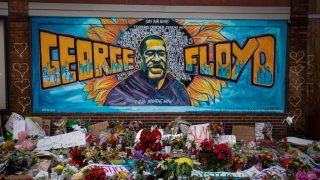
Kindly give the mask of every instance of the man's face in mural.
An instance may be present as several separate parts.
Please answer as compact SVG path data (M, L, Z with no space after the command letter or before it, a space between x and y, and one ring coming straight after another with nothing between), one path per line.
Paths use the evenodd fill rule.
M154 81L159 81L159 80L164 78L167 72L167 55L165 41L158 36L154 36L157 37L156 39L152 38L150 38L140 44L143 46L142 50L140 54L142 61L142 69L143 73L147 76L149 80Z

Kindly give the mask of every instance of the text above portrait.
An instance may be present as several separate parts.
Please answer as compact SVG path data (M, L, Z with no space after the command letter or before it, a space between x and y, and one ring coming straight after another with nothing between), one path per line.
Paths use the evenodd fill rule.
M287 25L285 21L258 20L223 20L167 19L80 18L44 18L38 17L32 19L33 93L33 108L35 112L284 112L286 60L286 49Z

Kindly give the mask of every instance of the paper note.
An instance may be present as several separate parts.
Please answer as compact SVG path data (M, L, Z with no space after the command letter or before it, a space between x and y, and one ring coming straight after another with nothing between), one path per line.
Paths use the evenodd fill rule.
M236 144L236 136L234 135L221 135L218 139L218 143L221 144L221 143L228 144L233 144L231 145Z
M16 113L12 112L11 116L9 118L4 127L5 127L5 129L11 133L13 133L13 125L14 121L19 120L24 120L24 118L20 115Z
M26 127L25 120L14 120L13 123L13 137L14 139L18 139L19 138L18 134L20 133L18 132L25 131L26 129Z
M37 148L34 150L48 150L53 149L66 148L76 146L82 146L86 144L86 140L85 133L84 133L81 131L77 131L69 133L68 133L55 136L48 136L43 138L38 141Z
M255 131L256 141L260 140L265 138L263 133L263 129L265 125L265 123L255 123Z
M107 121L103 122L97 123L93 125L90 125L88 128L89 134L96 136L99 136L101 132L102 132L106 131L109 125Z
M26 125L26 129L28 133L28 135L32 136L33 135L45 136L45 131L38 125L40 124L35 123L29 118L25 118Z
M112 165L96 164L92 164L90 165L89 165L83 168L84 169L86 169L93 166L98 166L103 168L106 174L106 176L112 177L113 176L118 173L122 171L126 172L130 172L122 165Z

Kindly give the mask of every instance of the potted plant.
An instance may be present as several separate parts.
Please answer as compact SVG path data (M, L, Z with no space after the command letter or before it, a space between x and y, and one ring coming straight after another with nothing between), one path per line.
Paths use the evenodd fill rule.
M170 152L171 154L171 147L172 149L171 144L171 143L169 139L164 139L163 138L162 143L165 148L165 153L169 154Z
M244 163L244 158L243 158L239 155L235 155L232 162L232 166L234 171L241 171L243 169Z
M232 158L231 149L225 144L221 144L214 146L214 140L207 141L209 140L205 139L201 144L199 149L197 150L197 154L196 156L197 160L201 163L202 167L206 170L220 170L230 162L231 162Z
M185 143L183 139L184 138L178 137L177 137L173 139L172 142L172 147L176 150L182 149L184 147Z

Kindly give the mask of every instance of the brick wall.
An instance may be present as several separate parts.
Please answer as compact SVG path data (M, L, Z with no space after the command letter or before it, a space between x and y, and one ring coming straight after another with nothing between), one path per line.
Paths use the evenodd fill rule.
M162 124L174 120L177 116L181 116L188 121L195 124L199 123L216 122L224 122L225 124L227 133L231 133L231 129L233 125L246 125L253 126L257 122L271 122L273 126L273 132L276 137L284 137L287 133L287 126L281 123L288 114L300 113L301 108L301 114L298 119L295 129L304 129L306 120L303 107L306 104L302 97L305 92L304 87L296 89L295 87L290 86L290 82L296 79L295 74L288 74L287 87L287 108L286 113L282 114L258 113L206 113L113 113L103 114L97 113L83 114L79 113L75 114L70 113L66 114L32 114L31 91L31 83L31 66L30 31L28 15L28 0L9 0L9 35L9 66L10 72L9 77L11 82L9 87L10 105L10 111L14 111L26 115L37 115L47 119L51 120L51 124L63 116L65 116L69 119L82 119L89 120L93 123L108 120L117 120L127 122L134 120L140 120L144 122L146 127L155 124ZM291 56L299 57L299 51L306 51L306 27L305 18L307 6L307 2L300 0L292 0L292 15L291 24L289 24L288 67L296 66L295 60L289 58L291 52ZM300 106L292 106L288 99L293 96L299 96L303 99L297 104ZM22 53L22 51L27 44L27 50ZM56 129L51 125L52 132Z

